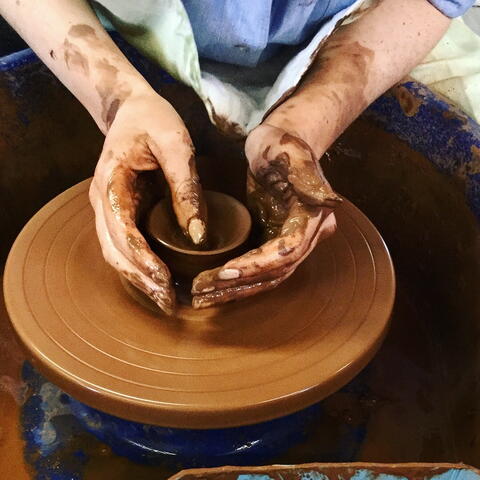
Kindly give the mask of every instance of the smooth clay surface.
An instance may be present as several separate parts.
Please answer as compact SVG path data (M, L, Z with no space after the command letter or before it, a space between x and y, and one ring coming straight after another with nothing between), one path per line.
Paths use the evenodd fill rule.
M207 208L208 234L205 244L200 246L195 246L182 231L178 225L173 210L170 199L166 197L159 201L148 214L146 225L147 237L152 248L167 265L174 276L190 280L202 271L220 266L236 256L247 251L242 246L248 238L252 224L250 215L246 207L233 197L220 192L203 191Z
M174 427L199 428L225 427L253 423L288 414L322 399L339 388L359 372L373 356L385 335L394 299L394 277L391 261L381 237L364 215L346 200L337 213L338 231L315 250L290 279L273 291L237 303L198 311L186 306L180 307L175 318L164 317L160 311L145 307L126 291L117 273L104 262L96 236L93 213L88 201L88 180L66 191L47 205L29 222L16 241L7 262L4 285L8 311L14 327L36 365L48 378L78 399L105 411L132 420Z

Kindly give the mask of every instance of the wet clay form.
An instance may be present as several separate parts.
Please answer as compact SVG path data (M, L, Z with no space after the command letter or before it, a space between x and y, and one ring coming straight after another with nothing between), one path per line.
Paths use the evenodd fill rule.
M338 229L334 235L321 243L289 279L274 290L243 301L198 311L181 304L175 317L167 317L144 299L142 303L125 288L118 274L103 259L95 231L93 212L88 202L88 179L59 195L36 214L17 238L8 259L4 277L7 308L13 325L35 366L49 379L77 399L100 410L130 420L169 427L188 428L219 428L252 424L283 416L311 405L338 389L354 377L374 355L386 333L394 298L395 282L391 260L379 233L361 212L346 200L336 213Z
M160 201L151 211L148 216L146 228L153 249L168 266L173 275L190 280L202 271L220 266L241 253L242 246L248 238L251 228L251 219L247 208L234 198L221 192L204 191L204 197L206 202L208 215L208 238L206 244L203 248L195 247L183 233L176 222L170 200L166 198Z

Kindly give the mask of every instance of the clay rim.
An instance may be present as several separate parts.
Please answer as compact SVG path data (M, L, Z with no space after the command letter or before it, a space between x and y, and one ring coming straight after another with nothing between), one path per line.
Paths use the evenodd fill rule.
M224 197L227 201L236 206L236 208L245 223L245 227L242 235L229 244L221 248L212 250L207 250L183 249L166 241L165 239L149 234L154 241L168 249L185 255L194 256L212 256L222 254L233 250L243 244L247 239L250 233L252 225L252 222L250 214L246 206L232 196L220 192L204 190L204 193ZM147 222L147 229L149 229L150 219L150 215L148 215Z

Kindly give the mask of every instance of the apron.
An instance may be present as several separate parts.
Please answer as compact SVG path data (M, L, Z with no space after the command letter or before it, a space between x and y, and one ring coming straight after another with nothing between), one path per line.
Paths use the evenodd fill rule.
M221 130L230 134L245 136L260 123L267 113L292 93L308 69L321 45L340 23L353 20L364 12L375 0L344 0L342 4L350 4L325 19L320 19L317 25L313 25L313 35L299 45L288 45L266 60L253 66L241 66L200 57L189 16L181 0L101 0L92 4L106 28L114 28L130 43L146 56L155 61L174 78L193 88L204 103L211 121ZM317 3L328 5L329 0L300 0L306 8ZM259 27L264 19L256 17ZM257 5L264 0L255 0L252 5ZM287 19L291 22L293 11ZM289 2L284 0L284 4L299 2ZM255 23L251 27L254 34ZM238 3L242 0L233 0Z
M146 56L153 60L177 80L193 88L204 103L211 121L225 133L243 136L260 124L266 115L293 92L312 62L319 48L338 25L353 21L379 0L277 0L284 10L283 34L278 39L275 31L271 40L288 43L288 37L301 34L302 26L309 29L308 38L304 41L277 49L276 53L259 62L247 55L242 60L242 48L251 48L251 44L266 31L274 29L275 8L269 9L275 0L153 0L99 0L92 3L103 24L109 29L115 29L130 43ZM480 37L467 27L461 18L455 18L443 38L423 62L412 71L412 77L447 97L478 122L480 121ZM474 0L429 0L447 16L461 15ZM248 66L217 61L227 55L222 51L222 39L226 50L232 53L232 61L243 62ZM324 8L325 18L318 14L313 25L304 19L318 7ZM217 29L204 29L208 22L216 22ZM221 23L225 17L227 26L233 24L230 31ZM237 49L226 49L238 41ZM213 45L209 45L209 37L214 37ZM242 34L246 40L247 45L242 45ZM210 58L201 55L203 50Z

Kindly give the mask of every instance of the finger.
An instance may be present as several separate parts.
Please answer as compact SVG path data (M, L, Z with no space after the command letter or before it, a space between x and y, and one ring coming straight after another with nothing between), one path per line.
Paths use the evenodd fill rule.
M145 274L149 276L160 285L170 283L170 276L166 267L151 250L148 244L138 230L136 224L136 211L138 200L135 187L137 173L119 164L113 170L106 186L106 193L103 207L108 229L116 248L120 251Z
M294 266L301 262L316 245L321 240L331 235L336 230L336 221L332 212L320 226L312 241L308 244L306 248L302 249L300 254L289 258L289 261L274 263L273 261L270 266L263 262L263 267L260 259L263 255L263 249L265 245L259 248L252 250L246 254L221 267L203 272L197 276L193 283L192 290L192 294L203 294L218 290L242 286L248 283L262 283L282 276ZM225 274L225 270L229 267L234 266L236 260L241 261L245 261L245 264L253 264L255 269L249 271L250 275L242 275L238 276L231 270ZM284 256L290 255L285 243L282 246L282 239L275 239L280 241L281 248L286 249L282 252ZM279 242L266 242L271 244L275 244Z
M134 264L120 251L116 248L107 225L104 213L102 197L99 190L95 179L90 186L90 201L95 212L95 219L96 229L103 255L106 261L126 277L129 281L146 294L168 315L173 315L175 304L175 294L170 284L158 284L150 277L141 272L138 267Z
M326 214L324 210L319 211L316 216L310 216L308 211L302 206L297 205L291 212L284 224L280 236L267 242L262 246L226 263L218 272L203 272L193 282L193 292L198 293L208 287L221 288L225 286L222 282L227 281L238 280L238 283L244 283L246 278L250 281L262 281L280 274L301 257L308 248L310 242L314 240L317 231L320 227Z
M288 260L279 258L277 254L278 244L283 241L276 239L266 243L261 247L253 250L219 268L202 272L194 280L192 286L192 294L200 294L214 290L240 286L249 283L255 283L268 281L284 274L287 269L300 258L301 254L300 249L297 249L299 255L292 255Z
M336 227L336 223L334 215L330 214L322 225L323 228L319 229L315 238L301 258L284 270L284 271L273 278L259 281L257 278L242 279L244 283L239 283L225 282L223 287L205 287L202 293L194 295L192 302L193 308L205 308L254 295L261 292L273 289L292 275L296 269L306 258L321 239L332 234Z
M110 238L113 246L130 264L129 270L131 279L135 275L143 279L143 284L149 286L142 289L148 294L161 298L165 297L167 303L174 303L175 296L168 269L152 251L145 240L136 227L136 211L139 199L135 187L137 172L128 166L134 161L137 167L148 167L153 168L153 161L146 158L151 163L139 165L142 159L141 152L136 152L134 147L128 155L136 158L131 161L122 153L121 160L111 151L103 152L96 170L93 187L98 189L98 196L101 200L101 211L96 207L96 216L101 215L105 222L105 230ZM101 241L106 234L98 234ZM115 268L120 269L113 262L112 264ZM147 283L144 277L149 278Z
M295 263L286 265L273 269L265 271L251 277L245 277L231 278L223 281L218 275L222 268L223 267L205 271L198 275L192 287L192 294L196 296L208 293L234 289L240 289L250 285L262 284L283 276L290 268Z
M199 178L196 170L194 148L187 133L181 139L177 139L170 145L163 140L161 149L155 141L150 141L152 152L158 160L169 185L172 198L173 207L179 224L186 235L190 237L194 244L199 245L206 241L207 227L206 209Z
M310 243L304 245L306 247L297 250L298 254L293 255L287 258L281 258L271 261L265 256L264 251L265 245L257 249L251 251L239 258L227 263L225 266L203 272L194 279L192 287L192 294L196 295L200 295L214 291L243 286L248 284L263 283L285 275L288 271L304 259L307 253L311 251L320 239L326 238L335 230L335 222L332 214L333 223L329 218L322 223L318 233L314 235ZM286 248L279 239L274 240L276 241L266 242L277 247L279 241L282 248ZM254 265L251 269L238 267L242 261L246 265Z
M274 288L288 277L290 274L285 274L284 276L263 282L259 282L252 284L243 285L236 287L231 287L220 290L216 290L205 294L193 296L192 305L195 309L206 308L212 306L229 302L235 300L240 300L249 296L252 296L264 291L270 290Z

